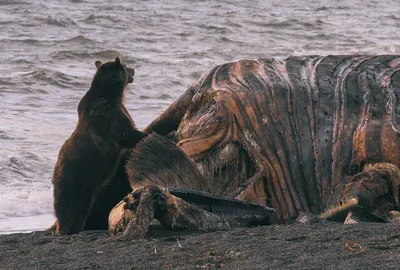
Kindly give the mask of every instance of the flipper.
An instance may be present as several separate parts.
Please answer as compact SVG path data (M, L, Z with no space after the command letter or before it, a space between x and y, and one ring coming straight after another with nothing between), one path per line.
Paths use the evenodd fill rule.
M234 199L229 197L217 195L199 191L180 188L169 188L167 192L185 201L209 212L229 220L232 222L237 222L238 225L248 227L246 226L269 225L276 224L276 213L275 209L254 203Z
M267 207L220 196L216 196L202 192L188 190L176 189L171 192L157 186L150 185L129 194L111 211L109 219L109 229L110 235L119 237L123 239L142 238L146 236L153 218L159 220L163 226L172 230L185 230L203 232L222 230L227 230L236 227L245 227L271 224L275 223L276 219L275 210ZM185 200L174 195L171 193L182 196Z

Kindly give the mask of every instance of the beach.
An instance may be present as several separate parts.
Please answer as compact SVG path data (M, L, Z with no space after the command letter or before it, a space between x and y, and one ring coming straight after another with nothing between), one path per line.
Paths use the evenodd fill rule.
M89 88L96 70L95 60L108 61L118 56L136 71L134 81L128 88L125 105L140 130L160 114L203 74L217 65L241 59L276 58L281 59L295 55L364 54L395 54L400 52L400 38L397 34L400 20L398 2L393 0L383 2L354 0L348 1L246 1L231 0L215 1L151 0L143 2L113 2L88 0L54 1L48 2L36 0L18 1L0 1L0 115L0 269L183 269L206 268L241 269L396 269L400 260L400 241L399 224L363 223L352 225L328 222L304 225L295 223L208 233L174 232L154 228L144 240L122 241L109 237L107 231L86 231L76 235L57 237L44 232L54 221L52 174L60 147L73 131L77 122L77 108L79 101Z
M365 54L392 54L400 52L400 37L396 35L399 26L398 3L394 0L381 2L356 0L346 1L256 1L246 2L235 0L213 1L172 1L161 0L117 2L87 0L55 1L48 2L36 0L18 1L0 1L0 115L0 233L21 232L43 230L53 223L53 189L51 181L54 166L60 147L73 131L77 122L77 108L79 101L90 87L91 80L96 70L95 61L110 61L119 55L128 66L135 68L134 82L129 85L126 97L126 107L140 130L159 115L195 81L203 74L217 65L241 59L252 59L274 57L282 59L294 55Z
M164 231L159 229L152 230L146 239L127 241L121 241L109 237L106 231L87 231L73 236L57 237L38 232L20 234L0 235L0 269L193 269L197 268L248 269L388 269L397 269L400 258L400 224L363 223L352 225L345 225L338 223L324 222L315 224L274 225L251 228L243 228L202 234Z

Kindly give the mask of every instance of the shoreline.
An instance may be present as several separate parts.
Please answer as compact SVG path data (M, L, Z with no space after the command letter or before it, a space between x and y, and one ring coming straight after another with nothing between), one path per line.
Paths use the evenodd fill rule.
M85 231L77 235L57 237L39 232L0 235L0 269L6 269L118 269L183 269L206 268L245 269L264 269L269 267L274 269L291 268L341 268L376 269L381 268L390 269L397 268L400 260L400 223L362 223L351 225L344 225L340 223L323 222L309 225L300 224L276 225L238 229L200 234L198 233L172 232L159 229L151 231L146 239L127 241L120 241L109 237L107 231Z
M35 231L41 231L47 229L50 225L54 223L55 218L53 214L49 213L50 214L43 214L31 216L17 217L11 217L0 219L0 235L12 234L19 233L29 233Z

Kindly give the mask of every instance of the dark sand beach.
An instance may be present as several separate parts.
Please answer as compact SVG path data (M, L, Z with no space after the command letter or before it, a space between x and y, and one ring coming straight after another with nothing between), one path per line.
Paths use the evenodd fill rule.
M37 228L44 229L54 221L53 194L51 179L58 152L63 142L70 136L76 125L78 103L89 87L94 73L96 60L108 61L118 56L138 71L126 99L127 108L139 128L143 128L159 115L205 72L220 64L241 59L256 59L262 57L285 58L292 55L367 54L392 54L400 52L399 17L398 2L394 0L383 1L240 1L236 0L212 1L155 0L143 1L102 1L84 0L24 1L2 0L0 4L0 95L1 99L0 142L0 233L25 231ZM285 268L308 269L399 269L400 224L367 224L347 225L327 222L309 225L297 224L236 229L230 231L201 234L174 233L156 230L146 239L122 242L109 237L106 231L85 232L69 237L56 237L39 232L23 234L0 235L0 269L182 269L205 268L241 269L281 269Z
M363 223L352 225L345 225L338 223L325 222L311 225L296 224L235 229L230 231L225 231L202 234L173 233L155 229L147 239L128 241L120 241L110 238L105 231L89 231L68 237L57 237L38 232L23 234L0 235L0 269L183 269L206 268L241 269L279 269L288 268L307 269L391 269L398 268L400 260L400 224Z

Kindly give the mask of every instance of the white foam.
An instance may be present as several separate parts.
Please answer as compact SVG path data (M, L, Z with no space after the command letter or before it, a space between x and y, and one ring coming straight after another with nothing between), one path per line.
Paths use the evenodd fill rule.
M0 190L0 234L4 234L42 230L46 229L54 222L55 218L53 214L53 201L51 184L44 185L40 185L37 183L31 183L31 187L27 185L18 185L15 183L12 185L2 186Z
M43 214L45 215L40 215L24 217L16 217L12 218L0 219L0 234L23 233L28 233L34 231L42 231L48 228L53 224L55 219L52 214Z
M9 218L18 217L23 217L46 214L51 214L53 210L52 209L53 201L52 192L52 188L50 184L46 185L38 185L35 187L31 187L23 186L17 187L9 186L5 187L3 186L0 192L0 220Z
M20 227L32 230L36 228L36 222L33 224L19 220L20 224L13 222L13 218L30 218L37 215L39 221L43 215L48 215L52 216L53 210L53 195L51 180L51 170L53 163L49 159L25 150L21 147L11 147L7 145L9 150L2 151L0 157L0 234L14 227L8 223L18 226L12 231L20 231ZM9 140L4 143L10 144Z

